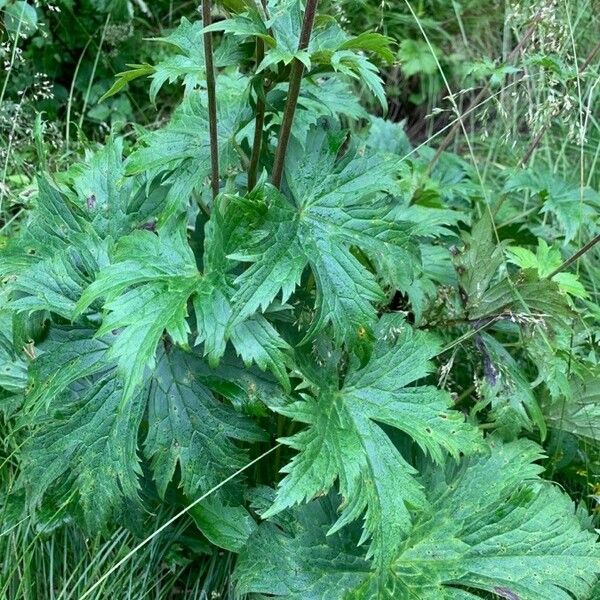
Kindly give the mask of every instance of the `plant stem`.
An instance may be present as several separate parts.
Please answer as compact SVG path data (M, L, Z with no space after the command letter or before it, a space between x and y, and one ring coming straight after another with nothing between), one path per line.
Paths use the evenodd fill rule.
M264 89L264 80L262 77L257 93L255 124L255 128L252 151L248 175L248 191L251 191L256 185L258 165L260 156L264 124L265 112ZM257 38L256 43L256 63L258 68L264 57L264 43L262 39Z
M600 234L599 234L593 238L551 273L547 277L547 279L552 279L553 277L566 269L580 258L592 248L600 242Z
M218 154L217 129L216 89L213 59L212 33L205 31L203 35L205 60L208 101L209 131L211 160L211 184L213 200L219 194L219 165ZM208 27L211 23L211 5L210 0L202 0L202 9L203 27Z
M292 66L287 101L281 126L279 140L275 156L272 177L272 184L279 188L281 184L285 157L300 89L302 76L304 71L304 64L298 59L294 59ZM298 51L302 51L308 47L315 17L318 0L307 0L303 23L298 46Z

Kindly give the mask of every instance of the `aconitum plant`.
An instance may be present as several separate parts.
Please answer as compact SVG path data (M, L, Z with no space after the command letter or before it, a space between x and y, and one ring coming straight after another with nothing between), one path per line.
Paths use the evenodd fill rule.
M202 22L185 20L163 40L171 53L157 65L137 65L121 75L108 94L116 94L135 77L150 77L150 96L155 102L166 82L183 81L183 98L165 126L144 132L125 158L122 139L115 138L60 180L41 177L36 205L20 236L10 241L1 254L5 364L2 399L24 431L15 501L49 527L69 518L93 533L116 521L142 533L152 512L163 504L189 513L210 545L237 555L233 578L239 594L296 599L338 598L567 600L587 598L600 570L596 536L565 493L540 476L548 417L531 389L529 368L568 328L584 288L559 263L548 271L538 267L550 249L537 256L498 243L488 200L482 197L471 169L456 156L411 146L401 127L366 113L355 92L360 86L385 108L384 89L375 63L393 59L387 38L374 32L350 37L332 17L316 14L316 0L227 3L229 18L210 24L211 4L204 1ZM482 368L481 401L471 408L449 391L448 380L472 370L474 364ZM514 358L506 344L521 335L530 338L530 354Z

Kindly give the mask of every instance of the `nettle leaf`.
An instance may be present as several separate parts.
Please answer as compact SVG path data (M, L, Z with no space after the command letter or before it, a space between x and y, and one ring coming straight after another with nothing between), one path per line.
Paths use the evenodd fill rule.
M178 214L185 209L194 190L200 190L210 172L210 145L207 100L205 93L197 93L186 98L176 110L167 126L155 131L144 134L141 138L142 145L129 156L126 166L126 174L148 173L153 177L160 177L163 184L169 188L162 217L166 219L173 215ZM223 76L218 79L218 119L217 140L221 176L239 167L239 156L235 136L243 125L250 120L251 112L247 104L250 80L240 75Z
M504 251L502 245L495 243L490 214L486 214L473 226L471 234L463 234L465 245L461 253L454 258L459 280L459 292L467 315L472 320L491 318L505 318L524 324L540 323L546 321L559 327L572 315L566 294L561 293L559 281L540 278L537 270L530 269L522 270L512 277L499 277L499 268L504 262Z
M400 543L393 561L385 569L366 574L367 567L356 548L358 534L349 528L330 536L328 528L334 517L331 510L324 510L328 500L318 500L294 512L292 523L283 527L264 522L250 537L238 560L236 573L240 593L262 593L290 599L319 598L366 600L401 598L444 599L448 600L486 598L490 593L500 597L524 600L563 600L587 598L600 570L600 559L593 534L583 530L569 497L539 479L542 468L531 462L541 457L539 447L526 439L504 445L492 440L488 455L465 460L458 466L428 467L424 474L425 493L429 501L427 508L417 512L411 531Z
M497 244L493 230L490 214L485 212L483 217L474 225L470 234L463 234L465 244L461 254L457 256L455 260L464 303L467 310L477 307L480 303L503 261L503 251L501 246Z
M337 479L343 500L342 513L332 532L365 514L365 537L373 537L371 550L379 563L388 561L411 526L410 508L425 507L427 502L421 486L414 477L416 471L399 452L381 426L385 425L405 432L438 463L443 462L447 452L454 457L477 450L479 438L475 429L465 423L461 413L449 410L451 402L448 394L430 386L407 387L431 372L432 366L429 360L439 352L439 345L430 336L413 330L396 316L388 315L379 322L375 335L378 341L367 364L362 369L357 359L351 362L343 383L338 387L334 381L323 382L316 396L306 395L301 400L274 410L309 426L306 430L282 441L300 452L284 469L288 474L281 482L275 502L264 516L268 517L286 508L310 499L331 488Z
M174 347L160 352L150 383L148 405L148 431L144 444L144 451L152 461L152 468L159 493L163 497L179 463L180 469L180 479L184 493L192 498L200 491L206 492L225 479L248 462L247 454L235 445L235 441L254 442L264 440L265 436L251 421L236 412L232 407L217 401L198 375L201 359L188 352Z
M374 259L386 256L404 263L419 230L393 216L394 202L381 193L393 186L393 176L397 163L395 158L351 151L338 160L337 155L343 141L342 136L317 130L308 135L305 151L299 146L289 150L285 173L290 202L282 193L267 185L243 199L232 201L231 210L245 210L251 223L246 242L229 255L234 259L253 263L235 282L238 288L233 298L235 312L233 322L242 320L260 308L265 309L281 290L284 303L295 289L306 266L310 267L316 283L316 315L309 336L331 323L336 339L344 341L355 340L369 330L376 318L374 304L383 300L385 296L375 277L351 252L350 247L355 246Z

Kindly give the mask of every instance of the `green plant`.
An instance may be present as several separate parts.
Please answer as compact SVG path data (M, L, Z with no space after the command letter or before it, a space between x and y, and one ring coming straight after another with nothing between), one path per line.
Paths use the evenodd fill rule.
M350 37L331 16L315 15L316 1L228 2L228 17L209 26L187 20L163 39L173 52L155 64L138 64L120 74L110 96L138 77L151 76L151 94L157 98L165 82L183 81L183 99L165 126L144 132L127 158L118 137L55 183L42 177L36 204L19 235L8 240L0 256L3 298L0 379L4 411L18 423L18 477L2 510L16 519L31 518L51 529L65 519L95 533L115 521L146 536L149 511L184 507L208 543L238 556L233 578L239 593L298 598L519 598L523 600L588 598L600 572L600 558L590 518L541 475L547 429L562 431L557 411L567 389L581 384L597 370L585 324L594 308L577 276L564 277L560 251L540 241L537 254L501 239L474 170L455 155L412 148L401 126L367 115L349 85L359 80L383 106L386 98L373 59L390 60L389 39L372 32ZM507 197L524 187L543 195L545 182L516 174L505 185ZM96 592L136 547L82 593L82 599ZM575 236L561 216L560 201L548 218L563 226L567 243ZM530 382L541 380L549 394L535 395ZM203 41L216 38L214 54ZM350 136L349 122L361 131Z

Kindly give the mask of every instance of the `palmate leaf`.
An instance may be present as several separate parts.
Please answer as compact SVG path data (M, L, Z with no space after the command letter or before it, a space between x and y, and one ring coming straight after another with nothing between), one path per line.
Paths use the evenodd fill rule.
M325 76L320 76L313 78L308 76L303 79L297 106L292 127L291 136L304 147L307 135L311 128L317 126L320 119L326 118L340 127L342 118L354 121L368 116L353 92L350 84L333 75ZM282 119L282 110L286 99L289 85L286 81L273 87L267 94L267 113L269 117L269 128L279 127Z
M406 387L431 372L430 360L439 350L437 343L426 334L415 332L397 317L391 315L380 320L376 333L378 342L368 363L361 370L358 360L352 361L342 386L337 387L331 379L322 382L318 395L307 395L301 400L274 410L309 426L304 431L282 441L299 452L283 470L289 474L282 480L274 503L265 516L272 515L288 507L312 498L331 487L337 479L344 501L342 514L334 527L334 531L365 514L365 538L370 536L374 539L371 550L379 563L388 562L411 525L410 508L426 506L426 500L420 485L414 477L416 472L397 450L382 428L381 424L404 431L438 463L442 463L447 452L457 459L460 453L470 453L478 449L479 438L475 429L465 423L461 414L448 409L451 403L448 394L430 386Z
M229 254L232 259L253 263L235 282L238 288L233 298L234 308L233 323L243 320L260 308L265 309L281 290L283 302L287 300L297 285L306 266L310 266L316 283L316 314L310 335L331 323L337 340L350 342L371 329L376 317L375 304L386 297L373 275L350 250L353 245L374 259L385 256L398 261L410 271L416 258L410 258L414 247L413 237L421 233L421 227L400 220L393 214L394 202L381 193L392 187L394 171L398 164L395 158L375 155L357 156L357 150L349 152L339 160L337 155L344 138L339 134L316 130L309 134L305 149L295 146L288 154L285 174L291 202L268 184L244 198L232 198L229 211L246 214L247 236L238 235L239 246Z
M164 37L155 38L152 40L169 46L177 51L155 65L145 64L129 64L130 69L116 74L116 80L109 90L102 96L101 101L116 94L126 87L128 83L138 78L149 76L152 80L149 91L150 99L154 103L159 92L165 83L173 83L178 80L182 80L186 96L205 82L206 76L204 50L201 21L191 22L183 16L179 26L168 35ZM216 67L223 67L239 64L248 54L240 44L232 42L231 38L226 38L215 49L213 59Z
M122 155L122 139L109 139L105 147L87 158L87 162L72 169L69 187L65 186L60 191L44 178L40 179L37 203L19 237L13 238L0 255L0 273L7 278L11 306L14 310L30 312L46 310L67 319L75 319L75 306L84 289L92 282L99 270L108 265L110 248L113 241L156 219L160 212L161 189L149 192L135 178L125 179Z
M105 317L97 335L101 335L113 331L120 331L109 355L116 360L125 385L124 393L127 398L135 393L143 378L145 367L153 367L156 348L165 330L175 344L187 345L189 329L186 319L188 300L197 286L200 276L196 268L194 258L185 236L184 222L180 219L170 223L156 235L148 231L138 231L121 239L114 250L113 262L99 273L95 280L83 293L77 305L78 313L83 312L99 298L104 298Z
M424 479L428 508L417 512L411 531L401 542L393 561L384 571L366 572L369 568L356 549L357 533L348 529L333 535L327 533L334 516L325 508L330 500L321 499L295 511L295 518L283 526L265 522L249 539L235 568L240 593L264 593L291 600L321 598L363 600L401 599L442 600L471 600L488 597L489 593L505 598L524 600L583 600L587 598L600 570L600 556L596 547L594 534L583 531L568 497L537 478L542 469L531 462L540 458L540 449L527 439L504 445L492 440L488 455L466 460L457 467L449 465L446 469L432 465L425 470Z
M222 31L243 40L254 38L259 38L263 40L267 49L264 59L258 67L259 72L271 68L279 64L289 65L294 59L300 60L308 70L315 67L319 71L335 71L362 82L373 94L385 109L387 105L381 79L375 66L363 54L370 54L386 62L393 62L394 56L390 47L391 39L378 33L366 32L354 37L344 32L334 19L321 15L317 16L307 50L298 50L298 43L303 19L303 4L298 0L276 0L268 3L268 19L264 12L252 6L246 11L207 27L206 31Z
M55 327L40 348L40 356L33 361L30 386L21 418L34 425L23 455L23 469L20 481L27 492L29 503L34 507L57 486L65 485L79 501L87 525L93 532L103 527L107 521L128 510L143 511L139 496L140 459L137 452L139 428L146 413L144 452L149 459L159 493L162 497L179 463L181 487L189 497L209 490L247 462L244 451L236 446L236 441L252 442L264 439L263 433L253 423L226 404L215 399L212 389L239 402L250 402L249 394L272 394L267 383L261 383L254 373L232 363L214 371L198 356L172 346L160 351L156 368L146 384L127 396L123 381L110 352L120 336L112 334L94 338L94 330L79 328L64 329Z
M137 431L142 418L145 404L140 391L126 399L123 395L123 385L116 375L114 364L107 356L116 336L110 335L94 339L94 331L85 329L56 329L42 348L43 354L33 363L32 390L26 398L25 415L38 415L35 432L24 448L21 481L27 492L30 505L37 506L50 487L65 478L77 495L90 530L97 530L116 512L123 508L124 498L139 505L138 496L140 467L137 452Z
M115 331L118 335L110 351L110 357L116 361L125 386L124 395L134 394L142 382L146 368L154 368L156 349L165 332L173 343L186 348L191 330L187 320L189 299L194 307L198 332L196 343L204 343L204 351L214 367L224 353L228 338L249 367L254 362L262 369L271 369L288 389L289 383L284 352L288 347L273 327L260 315L253 315L229 331L225 326L231 313L230 302L230 287L224 274L220 274L211 260L205 260L205 275L198 271L195 259L186 237L185 217L169 221L155 233L145 230L138 230L120 239L111 252L111 263L102 269L77 302L75 314L93 313L95 306L102 306L104 315L102 324L98 331L99 336ZM217 241L208 235L207 242L213 255L218 254Z
M209 364L216 366L225 352L227 341L230 340L238 354L248 367L254 362L263 370L268 369L272 371L286 390L291 388L286 368L289 364L289 346L281 337L275 328L260 314L249 315L232 325L231 320L233 310L231 302L234 293L233 276L229 274L233 264L226 256L226 240L222 237L226 234L220 206L215 206L205 232L204 277L194 293L193 302L198 334L196 344L202 343L204 355L208 357Z
M73 318L75 303L85 287L90 283L95 273L106 262L107 246L96 232L84 212L42 177L39 181L39 193L36 206L21 236L13 238L0 255L0 273L6 280L9 297L9 304L14 310L32 312L38 310L48 310L69 319Z
M207 491L225 479L247 462L246 454L234 444L234 440L250 442L264 440L264 435L256 425L214 398L210 389L204 385L198 376L200 358L194 355L176 348L160 352L151 380L148 401L148 431L144 444L145 453L151 458L154 475L160 495L163 496L179 463L181 484L185 494L191 498L200 490Z

